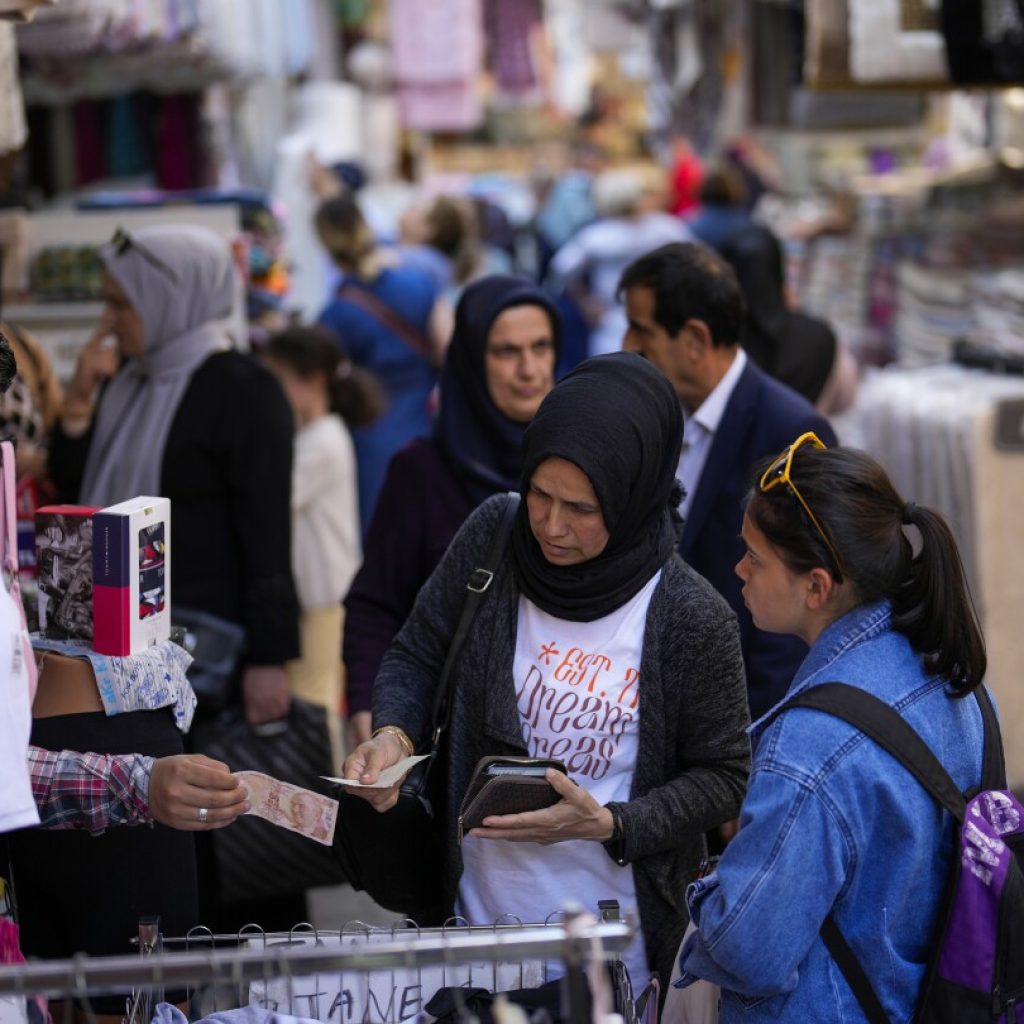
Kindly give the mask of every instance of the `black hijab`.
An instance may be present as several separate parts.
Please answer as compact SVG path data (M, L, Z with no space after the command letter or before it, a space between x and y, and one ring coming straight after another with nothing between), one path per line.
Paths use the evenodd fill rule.
M732 265L743 292L747 308L742 340L744 349L764 371L793 388L814 404L824 389L836 357L836 338L826 323L803 314L791 312L786 303L784 291L784 256L781 244L771 231L759 225L750 225L732 233L722 248L722 255Z
M527 424L511 420L496 407L487 388L485 360L488 335L494 322L502 312L514 306L536 305L550 318L555 344L555 362L561 342L561 319L553 303L541 290L524 279L503 275L493 275L472 283L464 290L457 306L454 330L440 378L440 407L436 431L436 438L447 461L469 498L476 504L499 492L518 488L522 454L522 439Z
M623 352L592 358L582 363L548 394L525 434L521 486L522 501L511 536L511 553L516 579L522 593L545 612L569 621L592 621L613 612L637 594L674 553L681 524L676 509L682 494L676 478L683 432L683 419L679 399L669 381L658 369L638 355ZM531 479L540 462L555 456L573 463L591 480L610 536L606 547L598 557L574 566L553 566L544 557L530 527L527 500Z

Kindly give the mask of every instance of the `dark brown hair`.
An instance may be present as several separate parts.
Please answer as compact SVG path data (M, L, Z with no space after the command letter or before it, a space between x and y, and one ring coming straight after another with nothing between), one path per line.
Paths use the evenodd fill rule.
M327 379L331 412L339 416L351 427L362 427L370 424L379 416L384 406L383 393L379 383L374 375L354 365L344 349L332 334L324 328L312 326L299 326L287 329L272 336L263 349L266 358L284 365L304 379L321 372Z
M956 543L944 518L932 509L904 502L882 467L865 452L847 448L817 449L805 444L794 455L790 477L840 555L845 578L852 584L861 603L887 599L892 603L894 627L906 636L915 650L923 655L928 672L947 678L958 695L965 695L983 681L987 664L985 646ZM773 460L759 466L746 513L792 571L800 574L822 566L834 573L834 560L800 504L784 484L763 493L757 484ZM920 533L920 547L916 554L904 526L912 525Z

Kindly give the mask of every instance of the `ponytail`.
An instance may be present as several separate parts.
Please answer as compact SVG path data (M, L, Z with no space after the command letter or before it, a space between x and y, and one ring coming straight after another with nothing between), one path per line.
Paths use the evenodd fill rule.
M946 521L940 514L928 508L908 503L902 518L919 532L921 540L920 550L911 560L902 584L892 596L894 626L907 636L915 650L922 652L929 672L947 678L958 693L966 695L983 680L987 665L987 658L984 641L956 542Z
M306 378L322 373L327 383L330 411L342 418L350 428L368 426L380 415L384 406L383 391L376 377L371 373L354 365L342 345L331 332L324 328L315 326L287 328L270 338L264 349L267 358L288 367L300 377Z
M355 366L346 356L339 361L329 381L330 408L332 413L341 417L350 428L366 427L376 420L384 409L384 398L382 389L376 377L372 373Z
M862 604L888 599L893 608L893 624L923 658L927 672L946 678L958 696L966 695L983 681L987 666L984 640L954 537L942 516L930 509L903 501L881 466L866 453L847 448L819 449L806 444L794 453L789 476L841 559L844 575ZM792 571L801 574L823 566L835 574L835 561L822 536L786 486L777 486L765 492L755 487L750 496L746 512ZM905 528L912 526L920 533L920 545L916 553ZM775 462L771 459L759 468L755 481Z
M316 211L315 225L319 239L339 267L366 283L372 283L380 274L387 262L377 243L372 230L366 221L358 205L350 195L346 194L325 200Z

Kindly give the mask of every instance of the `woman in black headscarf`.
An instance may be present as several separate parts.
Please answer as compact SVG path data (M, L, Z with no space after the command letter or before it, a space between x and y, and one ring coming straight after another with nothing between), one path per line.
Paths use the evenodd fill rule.
M800 393L826 415L841 412L850 405L856 392L857 372L853 359L837 339L828 323L790 308L786 293L783 249L777 237L768 229L759 225L750 225L732 233L720 249L723 257L732 265L744 294L747 310L742 340L743 348L763 370Z
M552 385L562 329L559 314L547 296L529 281L497 274L480 280L466 288L457 307L455 327L440 380L440 409L434 436L414 441L393 458L366 538L364 562L347 596L343 654L347 673L347 706L352 736L358 743L369 737L371 689L385 651L411 611L416 595L470 512L491 495L517 489L521 465L523 432Z
M592 908L599 899L617 899L623 911L639 916L641 935L624 956L635 987L642 988L652 970L666 980L687 919L683 896L706 851L703 833L734 816L743 795L749 760L745 680L736 619L721 597L677 555L679 487L675 482L683 425L678 399L664 375L639 356L622 352L585 361L551 392L525 433L519 507L508 545L454 669L446 757L445 827L448 838L444 876L437 881L445 913L457 912L473 923L490 923L502 913L537 922L573 898ZM466 582L483 557L507 499L497 495L470 516L420 594L412 613L385 657L374 687L374 738L355 750L345 763L345 776L372 783L380 770L429 745L431 699L462 608ZM569 777L549 769L546 777L560 800L547 810L488 819L458 843L458 810L475 764L487 755L526 755L563 761ZM385 813L397 800L397 790L355 790Z

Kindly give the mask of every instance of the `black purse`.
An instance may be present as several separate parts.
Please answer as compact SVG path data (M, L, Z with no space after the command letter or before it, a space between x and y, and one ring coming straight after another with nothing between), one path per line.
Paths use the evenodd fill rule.
M451 712L451 691L454 666L478 611L496 573L520 501L518 494L510 493L488 549L483 567L475 569L466 584L466 594L462 612L442 669L433 702L431 744L427 759L414 766L402 783L397 804L386 813L379 813L365 800L340 785L338 822L333 850L352 887L366 892L383 908L406 915L422 925L440 924L447 915L442 900L446 839L443 815L447 761L446 734Z
M210 720L197 723L193 730L195 751L228 764L232 771L247 770L259 771L283 781L332 796L329 785L320 778L333 772L332 752L328 730L326 708L293 698L287 719L258 727L247 724L241 709L230 709ZM220 900L231 903L304 891L313 887L339 885L347 879L330 848L259 818L249 815L238 818L231 826L211 833L217 865Z

